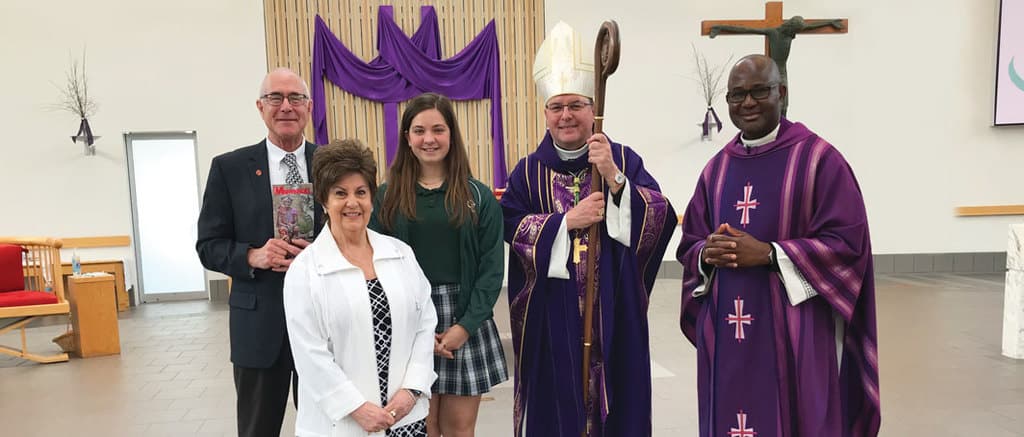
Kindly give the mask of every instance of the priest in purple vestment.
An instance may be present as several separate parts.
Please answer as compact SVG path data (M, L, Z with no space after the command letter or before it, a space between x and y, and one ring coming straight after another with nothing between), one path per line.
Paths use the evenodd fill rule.
M558 23L541 46L534 64L534 77L545 103L546 135L536 150L516 165L501 201L505 219L505 239L510 245L508 285L514 353L514 436L581 436L651 436L651 384L647 313L649 296L668 241L678 222L675 212L634 150L593 132L594 66L580 53L591 53L567 24ZM587 257L595 257L597 273L589 383L582 378L583 302ZM603 192L590 193L591 163L597 167L607 187ZM594 250L587 231L591 224L599 225L599 250ZM590 403L583 405L584 386L589 392Z
M774 61L760 54L742 58L730 71L727 98L731 120L742 131L705 166L683 219L683 238L676 254L684 269L680 323L683 333L697 347L699 432L700 437L785 437L809 436L848 437L877 436L880 424L880 408L874 284L870 241L863 197L849 164L833 146L803 125L781 117L780 100L787 92Z

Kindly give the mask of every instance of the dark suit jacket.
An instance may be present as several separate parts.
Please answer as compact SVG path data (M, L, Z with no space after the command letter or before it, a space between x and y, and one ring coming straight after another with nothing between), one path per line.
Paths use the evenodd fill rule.
M250 268L247 261L247 249L262 247L267 240L274 237L272 199L268 167L268 157L265 140L259 143L217 156L212 162L198 221L197 251L203 267L232 276L233 284L229 299L230 323L231 361L238 366L254 368L266 368L273 365L287 336L282 295L284 273ZM317 145L307 142L304 146L308 173L312 172L312 157ZM322 209L318 203L314 208L316 229L318 233L323 225Z

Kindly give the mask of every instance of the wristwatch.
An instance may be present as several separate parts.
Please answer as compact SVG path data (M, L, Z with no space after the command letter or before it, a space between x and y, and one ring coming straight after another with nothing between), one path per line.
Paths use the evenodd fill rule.
M422 392L418 390L414 389L407 389L409 388L405 389L410 392L414 397L415 399L419 399L422 395Z
M625 183L626 179L625 175L620 171L618 171L614 177L614 180L616 184L621 185Z

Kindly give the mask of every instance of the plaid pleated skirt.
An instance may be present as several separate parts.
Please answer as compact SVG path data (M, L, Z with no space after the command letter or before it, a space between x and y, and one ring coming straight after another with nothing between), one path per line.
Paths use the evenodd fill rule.
M475 333L471 333L470 337L462 347L454 352L454 360L434 355L435 368L438 378L432 388L432 393L465 396L474 396L489 392L492 387L509 379L504 353L498 331L492 318L482 323ZM438 315L437 333L441 333L456 323L455 315L459 293L459 284L442 284L432 287L431 296Z

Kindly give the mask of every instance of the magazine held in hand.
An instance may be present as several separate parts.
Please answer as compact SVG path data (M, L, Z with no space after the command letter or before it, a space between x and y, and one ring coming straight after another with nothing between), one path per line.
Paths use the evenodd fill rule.
M307 241L312 241L314 237L314 201L312 191L312 184L307 183L301 184L288 184L272 185L274 217L275 237L287 241L294 239L303 239Z

